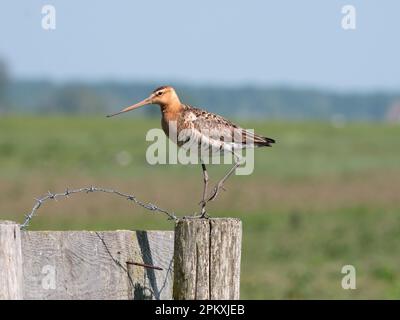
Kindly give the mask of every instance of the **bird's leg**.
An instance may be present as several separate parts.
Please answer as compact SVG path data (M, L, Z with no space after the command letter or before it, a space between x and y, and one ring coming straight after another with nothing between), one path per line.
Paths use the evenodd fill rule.
M207 202L215 200L218 194L220 189L224 189L223 186L223 185L226 181L235 171L242 163L241 158L235 155L237 154L234 154L237 158L234 165L227 173L217 184L213 190L213 191L209 196L206 201Z
M215 200L215 199L219 193L219 189L223 189L223 185L225 182L233 173L241 163L239 162L237 162L219 182L218 182L213 191L207 199L207 202Z
M201 208L201 217L205 217L206 215L206 205L207 201L206 200L207 190L209 178L208 173L206 169L206 167L204 163L201 163L202 167L203 175L203 182L204 182L203 186L203 190L202 201L200 202Z

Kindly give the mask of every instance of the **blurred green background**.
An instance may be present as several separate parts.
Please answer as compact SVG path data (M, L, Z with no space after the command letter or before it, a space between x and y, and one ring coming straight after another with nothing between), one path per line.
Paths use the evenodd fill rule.
M278 143L272 148L255 150L255 172L249 176L234 176L226 185L227 191L222 193L219 199L209 205L209 212L214 216L239 217L243 222L243 236L241 297L258 299L273 298L400 298L400 275L398 249L400 242L400 203L399 196L400 174L400 127L394 124L376 123L351 123L338 126L328 122L238 121L243 125L277 139ZM201 167L197 165L148 165L145 158L146 148L152 143L144 141L147 130L159 126L159 120L140 118L60 117L8 116L0 118L0 217L21 222L34 203L34 198L47 193L91 185L108 187L134 194L143 201L148 201L181 215L191 214L197 211L202 189ZM153 229L172 230L174 224L161 215L153 213L111 195L103 194L84 194L46 204L32 222L30 230L68 230ZM357 272L357 290L342 290L341 285L341 267L347 264L355 265ZM209 173L214 182L228 169L227 165L209 165Z
M199 165L148 165L145 156L149 143L144 139L148 130L161 127L159 107L147 107L123 116L107 119L104 115L143 99L160 85L173 85L183 102L223 115L244 127L277 140L276 146L255 150L255 171L251 176L232 176L218 200L209 204L209 213L216 217L227 216L240 218L243 222L241 297L261 299L400 298L400 82L399 1L356 1L349 11L342 1L303 0L213 1L134 1L126 0L81 2L53 0L51 12L46 9L42 0L18 1L4 0L0 4L0 218L22 222L38 197L70 188L101 186L135 194L141 201L154 203L181 216L197 212L202 190L202 173ZM165 216L150 212L112 195L95 193L75 195L67 199L45 203L31 223L30 230L76 230L151 229L172 230L174 226ZM344 290L341 286L343 265L354 265L357 273L357 290ZM210 165L208 169L213 183L226 172L228 165ZM50 18L55 28L45 28ZM350 19L356 28L345 28Z

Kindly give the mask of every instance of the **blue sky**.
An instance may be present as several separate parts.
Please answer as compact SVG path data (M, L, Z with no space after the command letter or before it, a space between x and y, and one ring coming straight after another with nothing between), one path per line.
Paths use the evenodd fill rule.
M400 0L359 0L337 1L306 0L298 1L281 0L265 1L210 0L194 1L173 0L165 1L136 1L120 0L110 1L2 0L0 4L0 56L6 59L14 76L21 78L48 78L59 81L70 80L146 80L168 83L172 81L191 82L203 84L217 83L227 85L243 84L304 86L348 90L369 90L373 89L396 90L400 88L400 18ZM346 31L341 28L341 7L346 4L355 5L357 17L357 30ZM56 31L46 31L41 28L41 9L44 4L53 4L56 9Z

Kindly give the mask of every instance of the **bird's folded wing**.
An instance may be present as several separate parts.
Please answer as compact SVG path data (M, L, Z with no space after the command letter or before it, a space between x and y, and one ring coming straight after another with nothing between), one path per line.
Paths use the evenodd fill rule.
M244 129L221 116L199 109L192 107L185 112L184 119L183 128L187 129L186 137L195 140L211 139L214 143L221 142L236 143L245 145L261 142L262 138L249 131Z

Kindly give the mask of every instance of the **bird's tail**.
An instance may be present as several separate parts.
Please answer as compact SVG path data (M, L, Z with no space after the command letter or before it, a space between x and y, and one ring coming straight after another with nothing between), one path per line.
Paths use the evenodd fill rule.
M276 143L276 141L274 139L266 137L258 136L256 134L254 141L254 145L258 147L264 147L264 146L268 147L272 147L272 144Z
M262 147L266 146L270 147L273 145L270 145L276 142L274 139L258 135L246 130L244 130L242 134L242 140L244 144L246 144L250 143L255 147Z

